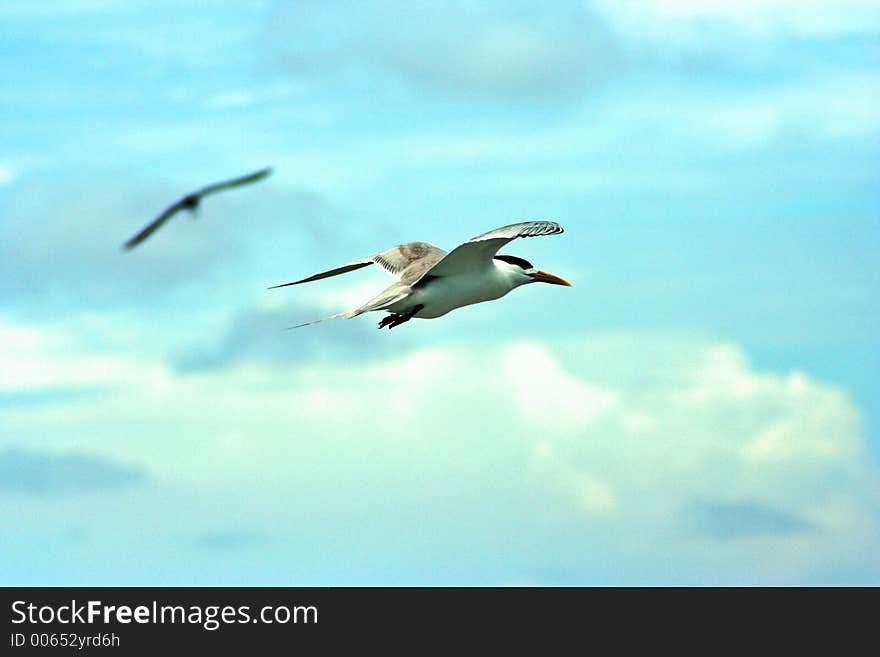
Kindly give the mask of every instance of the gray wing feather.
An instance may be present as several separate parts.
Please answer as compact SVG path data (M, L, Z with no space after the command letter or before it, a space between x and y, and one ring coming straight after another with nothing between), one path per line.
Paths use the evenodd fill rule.
M512 224L492 230L468 240L465 244L497 239L503 239L505 243L517 238L549 235L563 233L563 229L559 224L549 221L531 221Z
M401 282L408 283L413 276L417 281L428 269L445 256L446 252L429 243L423 242L413 242L396 246L389 249L324 272L296 281L274 286L270 289L300 284L334 276L374 264L380 267L389 274L399 276Z
M382 310L388 307L410 295L413 292L411 286L399 282L393 284L355 310L348 313L348 316L356 316L368 312Z
M548 221L533 221L517 223L498 228L475 237L455 248L423 274L435 276L449 275L480 268L487 265L495 255L504 245L517 238L531 237L558 234L563 232L563 228L557 223Z
M412 242L399 245L372 256L375 262L389 273L398 276L402 279L407 278L411 270L416 270L425 262L435 262L445 256L446 252L432 244L425 242Z

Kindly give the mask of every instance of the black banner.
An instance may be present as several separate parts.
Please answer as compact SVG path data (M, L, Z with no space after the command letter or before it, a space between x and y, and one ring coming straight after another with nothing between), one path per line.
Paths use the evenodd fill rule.
M694 629L746 632L783 630L787 619L796 619L800 629L812 615L825 621L838 603L830 604L827 595L844 601L850 594L826 589L822 595L803 589L422 588L234 588L71 587L67 588L1 588L4 632L0 654L23 654L34 650L86 654L155 654L159 651L251 650L261 648L332 650L358 644L368 646L410 645L417 655L429 644L459 645L464 639L508 644L529 636L555 644L564 638L586 642L611 641L619 648L646 639L664 642L697 638Z

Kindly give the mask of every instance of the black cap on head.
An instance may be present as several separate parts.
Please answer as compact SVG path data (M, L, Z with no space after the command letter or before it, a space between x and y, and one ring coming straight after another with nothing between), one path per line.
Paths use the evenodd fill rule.
M515 256L505 255L495 255L494 258L508 263L514 265L520 266L521 268L525 270L534 268L532 264L526 260Z

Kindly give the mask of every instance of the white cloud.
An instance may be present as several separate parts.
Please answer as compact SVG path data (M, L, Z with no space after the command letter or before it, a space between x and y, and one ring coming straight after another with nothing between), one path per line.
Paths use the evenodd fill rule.
M331 69L344 73L361 68L379 68L408 83L445 93L504 99L540 99L581 93L587 83L603 80L620 64L602 21L584 4L543 5L527 2L507 3L501 6L457 1L440 5L422 4L413 7L374 0L370 2L284 3L273 19L275 44L288 66L300 73Z
M79 446L147 467L156 477L220 496L224 508L248 510L254 527L284 525L289 510L278 509L278 499L316 499L327 521L352 513L351 505L397 528L413 513L433 519L423 538L433 544L446 526L445 541L487 541L514 526L527 533L543 560L579 581L590 576L589 563L577 545L584 535L600 536L613 558L638 562L661 581L772 583L831 581L841 572L878 573L872 556L880 546L878 474L866 454L858 414L845 392L800 373L755 372L738 345L691 338L600 334L553 344L533 342L425 347L401 356L360 363L310 362L278 369L247 364L213 373L154 381L142 376L113 397L70 401L63 412L8 412L3 425L21 436L79 434ZM3 340L25 354L43 352L50 371L30 383L70 380L71 362L95 371L95 363L44 345L44 338L6 327ZM666 573L666 561L689 564L678 576ZM150 370L136 357L126 361L130 372ZM538 547L551 539L558 554ZM535 576L526 569L508 578ZM126 380L125 371L117 368L113 377ZM120 427L126 428L126 441L118 441Z
M750 147L785 138L798 141L808 138L824 138L829 139L872 135L880 131L880 113L874 109L868 99L880 92L880 76L871 72L844 74L795 86L783 85L757 93L746 93L731 97L697 101L678 111L671 119L696 128L720 142L736 146Z
M0 185L8 184L13 181L16 177L16 175L12 168L7 165L0 163Z
M663 548L673 553L688 552L706 564L723 562L728 558L751 563L752 579L730 575L731 581L794 580L829 560L864 557L864 550L847 556L845 543L878 546L877 504L878 478L866 453L857 411L843 392L796 372L785 375L756 372L749 365L741 349L731 344L696 344L686 357L672 353L664 364L662 342L640 345L633 339L628 360L659 376L661 384L616 387L619 403L601 422L571 435L546 436L534 464L548 477L556 476L574 506L584 507L584 490L604 490L590 483L598 472L609 489L615 491L613 510L619 526L670 540ZM732 504L719 504L717 510L731 535L721 550L717 541L701 538L701 524L710 521L704 516L688 518L688 507L702 500L737 500ZM602 364L617 351L587 348L596 360L581 376L603 380ZM693 536L672 536L682 523L691 527ZM753 521L762 531L750 530Z
M214 110L241 109L268 103L288 99L295 94L301 94L303 90L301 86L288 82L263 85L259 87L244 89L233 89L213 94L204 100L205 107ZM187 88L183 88L178 93L185 92Z
M163 380L162 367L103 352L91 352L84 350L79 342L61 330L44 329L13 324L0 321L0 342L3 346L3 365L0 369L0 392L37 391L52 388L86 386L149 384L154 385Z
M696 26L709 22L726 25L740 30L763 33L783 30L805 35L829 35L880 28L880 12L876 3L869 0L626 0L600 0L595 3L611 15L615 14L634 24L638 21L651 26L668 28L670 23L690 22Z
M566 372L539 342L515 344L507 348L501 357L505 373L514 394L515 405L524 420L545 430L552 427L558 430L569 430L582 428L613 407L617 401L617 395L613 390L589 384Z

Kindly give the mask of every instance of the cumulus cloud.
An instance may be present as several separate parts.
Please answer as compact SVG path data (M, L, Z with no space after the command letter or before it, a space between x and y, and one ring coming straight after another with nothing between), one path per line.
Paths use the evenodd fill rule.
M0 452L0 490L31 495L62 495L112 490L144 483L147 479L146 472L140 467L122 464L110 459L84 452L74 451L58 453L25 448L11 447Z
M878 545L880 530L877 513L878 477L866 452L857 411L843 392L796 372L785 375L753 371L741 349L731 344L692 344L649 340L628 342L617 338L572 351L586 368L575 367L583 379L607 386L617 394L617 402L595 416L590 424L574 431L545 434L533 449L536 470L559 487L573 506L598 521L611 516L619 528L656 537L656 549L691 554L707 563L738 559L750 562L757 577L798 578L828 559L865 559L863 549L852 555L846 545ZM614 363L608 373L601 369L617 356L631 365L638 361L641 376L655 379L648 385L620 380ZM720 541L729 551L715 552ZM700 539L713 539L701 547ZM630 353L619 351L626 343Z
M384 71L415 86L449 94L504 99L543 99L578 94L588 85L601 82L620 66L620 56L603 20L583 4L541 4L522 1L497 5L459 1L436 4L405 5L381 0L369 2L291 2L280 4L273 21L273 44L288 67L299 73L331 69L344 74L362 68Z
M28 406L95 397L119 384L136 384L146 379L155 381L162 374L156 366L142 362L134 368L130 358L105 351L85 348L83 339L58 328L46 328L8 323L0 320L0 343L4 344L3 366L0 370L0 394L9 406Z
M383 441L418 426L418 444L444 444L451 460L478 469L482 453L520 444L528 455L521 472L558 522L576 532L588 530L628 552L647 535L655 558L689 558L706 568L723 559L741 560L727 572L734 581L796 581L819 574L828 563L865 563L870 547L880 547L880 524L877 517L878 475L866 453L857 411L844 392L799 373L780 374L755 371L737 345L700 340L624 334L553 345L528 342L497 347L437 348L415 352L387 363L346 368L344 375L332 366L311 371L308 394L290 403L302 433L319 426L331 432L344 431L345 418L331 419L341 408L363 428L380 427ZM442 422L424 423L440 409L455 409L455 413L444 412ZM564 568L577 569L576 558Z
M509 581L543 572L564 572L568 582L831 583L855 571L864 582L880 576L874 555L880 547L880 477L867 451L858 413L845 391L798 372L778 373L757 371L737 344L699 338L638 333L583 336L572 340L495 342L417 346L376 359L292 360L280 369L260 346L248 347L207 376L136 380L116 397L78 400L76 413L16 415L15 431L69 431L87 421L92 439L101 444L115 436L121 424L132 428L126 452L164 477L211 497L203 512L182 510L201 523L216 503L257 526L281 527L279 537L307 537L297 557L304 569L352 559L351 544L337 537L358 532L360 568L393 558L413 567L397 581L426 581L427 564L412 565L411 554L425 553L431 568L464 568L476 543L494 564L478 581ZM240 549L253 543L221 527L192 537L204 549ZM322 505L320 519L292 499ZM399 545L388 545L387 535L406 536Z
M389 80L451 96L505 100L555 99L580 95L610 79L626 78L635 73L673 72L701 78L719 74L744 84L762 84L790 76L792 71L826 66L831 63L868 70L861 55L855 61L836 39L854 33L875 34L880 28L880 15L872 2L852 0L842 7L836 2L799 3L753 2L744 3L708 2L556 2L472 3L465 0L435 4L402 5L381 0L354 3L341 0L333 2L281 2L274 13L270 42L287 67L297 75L332 72L357 88L358 83L374 95L395 87ZM366 83L357 76L363 73L388 75ZM810 53L818 47L825 55L817 61Z
M864 0L801 2L785 0L760 0L739 3L680 0L658 2L594 0L595 8L613 28L621 43L643 68L662 66L702 79L719 73L731 81L739 81L739 87L772 84L786 78L800 79L804 73L813 74L837 67L845 73L855 69L872 70L859 44L864 37L875 37L880 30L880 15L875 4Z

